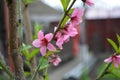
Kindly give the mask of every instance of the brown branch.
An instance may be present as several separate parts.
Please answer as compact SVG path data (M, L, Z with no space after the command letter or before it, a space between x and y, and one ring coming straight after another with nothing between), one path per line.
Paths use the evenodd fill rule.
M24 72L23 67L23 62L22 58L20 54L18 43L20 43L18 41L18 37L17 32L18 34L17 18L17 0L10 0L10 3L8 4L9 16L9 42L10 50L10 54L12 58L15 70L15 80L25 80Z

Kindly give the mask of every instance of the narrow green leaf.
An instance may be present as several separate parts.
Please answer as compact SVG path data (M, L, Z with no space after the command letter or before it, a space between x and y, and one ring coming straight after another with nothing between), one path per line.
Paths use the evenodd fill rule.
M32 47L29 45L25 45L23 42L21 50L23 55L26 57L27 60L29 56L29 49Z
M115 42L111 39L107 39L107 41L111 44L115 51L116 52L118 52L118 48Z
M49 67L49 63L47 59L48 58L43 57L39 59L41 60L39 61L41 64L40 68L38 69L41 70L42 70L48 67Z
M66 24L69 19L69 18L70 17L66 16L61 25L61 28L64 28Z
M25 4L29 4L34 3L32 2L36 0L34 0L23 0Z
M66 11L68 7L71 0L64 0L66 1L65 9Z
M64 10L64 12L66 12L68 7L71 0L60 0L63 8Z
M45 76L45 80L49 80L49 77L47 73Z
M119 45L118 54L120 54L120 47Z
M119 45L120 47L120 36L117 34L116 34Z
M27 78L28 77L32 74L30 72L26 71L25 70L24 74Z
M23 42L21 51L27 50L33 47L30 45L25 45Z
M29 60L34 57L38 52L39 54L40 49L38 48L39 49L34 49L29 55L29 59L28 57Z
M65 0L60 0L65 13L66 9L65 6L66 8L66 4Z
M25 63L28 68L30 68L30 63L27 59L25 62Z
M37 37L38 32L43 29L43 25L40 25L36 22L34 25L34 32L33 39L36 39Z
M68 16L66 16L61 25L61 28L64 28L70 17ZM74 9L70 9L68 13L68 15L72 14L73 10Z

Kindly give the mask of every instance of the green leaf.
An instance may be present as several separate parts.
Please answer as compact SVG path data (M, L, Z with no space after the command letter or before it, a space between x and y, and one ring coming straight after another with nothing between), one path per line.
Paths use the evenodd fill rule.
M118 52L118 48L115 42L111 39L107 39L107 41L111 44L115 51L116 52Z
M119 45L120 47L120 36L117 34L116 34Z
M38 48L39 49L34 49L29 55L29 59L28 57L29 60L34 57L38 52L39 54L40 49Z
M33 47L30 45L25 45L23 42L22 46L21 51L27 50Z
M102 80L118 80L120 79L111 73L108 74L104 75L103 78L99 79Z
M66 2L65 8L67 11L68 5L69 7L70 0L65 0Z
M64 10L65 13L69 5L70 1L71 0L60 0L63 8Z
M68 22L69 17L67 16L66 16L61 25L61 28L64 28L66 24L67 20Z
M25 62L26 66L30 68L30 63L27 59Z
M120 54L120 47L119 45L118 54Z
M36 39L37 37L38 32L43 29L43 25L40 25L36 22L34 25L34 34L33 39Z
M27 78L28 77L32 74L29 72L25 71L24 74Z
M28 61L29 53L29 49L32 47L29 45L25 45L23 42L21 50L23 55L25 56Z
M66 10L65 6L66 4L65 0L60 0L63 8L65 13Z
M45 80L49 80L49 77L47 73L45 76Z
M29 4L34 3L32 2L36 0L34 0L23 0L25 4Z
M61 28L64 28L69 19L69 16L66 16L61 25ZM72 14L72 13L74 9L70 9L68 13L68 15Z
M56 52L56 54L60 52L59 48L58 50L57 48L56 51L52 52L54 51L47 51L47 52L45 56L46 58L50 56L51 54L55 54Z
M109 72L113 74L115 76L119 78L120 78L120 66L117 68L115 67L113 63L112 64L109 69Z
M41 70L42 70L48 67L49 67L49 63L47 59L48 58L43 57L39 59L41 60L39 61L41 64L40 68L38 69Z

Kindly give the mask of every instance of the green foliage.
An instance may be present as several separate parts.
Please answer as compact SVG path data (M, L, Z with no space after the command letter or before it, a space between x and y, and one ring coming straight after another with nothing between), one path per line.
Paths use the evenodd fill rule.
M63 8L64 10L64 12L68 10L67 9L71 0L60 0Z
M45 76L45 80L49 80L49 77L47 73Z
M6 76L0 75L0 80L8 80L8 78Z
M55 52L51 51L47 51L46 55L44 56L47 58L51 55L56 53L56 54L60 52L59 48L58 50L57 48Z
M32 59L30 58L32 58L38 53L39 53L40 50L38 49L34 49L33 51L29 52L29 49L32 47L29 45L25 45L23 42L22 46L22 50L21 48L22 53L26 58L28 61Z
M120 48L120 36L117 34L116 34L119 46Z
M72 14L73 10L74 9L70 9L67 15L69 15L65 17L61 25L61 28L64 28L66 24L69 19L70 14Z
M102 64L101 65L98 69L97 72L98 75L103 72L103 71L108 64L104 63Z
M41 58L40 59L39 63L41 63L39 70L42 70L48 67L49 67L49 63L47 59L48 58L43 57Z
M29 53L29 49L32 47L29 45L25 45L23 42L21 50L23 55L25 56L28 61L28 58L30 54Z
M111 39L108 38L107 40L111 45L114 49L116 53L117 51L118 53L118 48L116 43Z
M113 63L109 66L109 67L104 74L100 79L101 80L119 80L120 78L120 67L118 68L115 67ZM99 68L97 72L99 74L103 73L106 67L106 66L110 65L108 64L103 63Z
M24 71L24 75L27 77L28 77L32 74L31 73L26 71L25 73Z
M30 4L34 2L36 0L24 0L22 1L26 4Z
M40 49L38 48L39 49L35 49L30 53L29 58L29 60L34 57L38 52L39 54Z
M107 40L111 45L115 51L116 53L120 54L120 36L117 34L116 34L118 42L119 45L116 44L113 40L108 38Z
M34 25L34 32L33 39L36 39L37 37L38 32L43 29L43 25L40 25L36 22Z
M119 78L112 74L107 74L100 79L101 80L119 80Z
M112 64L109 69L109 73L110 73L115 76L115 77L120 78L120 66L117 68L115 68L113 64Z
M119 46L118 51L119 55L120 53L120 36L117 34L116 34Z
M84 71L80 78L80 80L91 80L89 76L88 75L89 71Z

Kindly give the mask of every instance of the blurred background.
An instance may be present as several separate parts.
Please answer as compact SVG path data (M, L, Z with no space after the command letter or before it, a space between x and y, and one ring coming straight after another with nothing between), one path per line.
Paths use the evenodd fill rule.
M71 42L66 43L64 46L64 51L63 49L60 53L60 55L62 59L62 63L57 67L51 66L49 70L50 75L49 76L50 80L94 80L96 77L97 73L96 73L98 69L103 62L104 59L114 52L111 47L108 43L106 39L106 38L110 38L114 40L115 41L117 41L116 37L116 33L120 35L120 4L119 0L93 0L94 4L92 7L90 7L86 5L86 10L85 14L83 18L83 22L79 27L79 35L76 36L69 41ZM62 18L63 10L62 12L62 7L60 3L60 0L37 0L30 4L29 7L30 18L33 28L34 23L38 21L39 25L44 25L44 27L43 29L45 33L52 32L53 32L54 27L60 22L58 21ZM7 53L7 49L8 45L7 40L7 32L8 34L7 28L8 22L7 13L7 9L5 5L4 0L0 0L0 51L5 58L6 59L8 58L9 60L9 57ZM77 7L81 8L83 4L81 1L82 0L77 0L74 6L75 7Z

